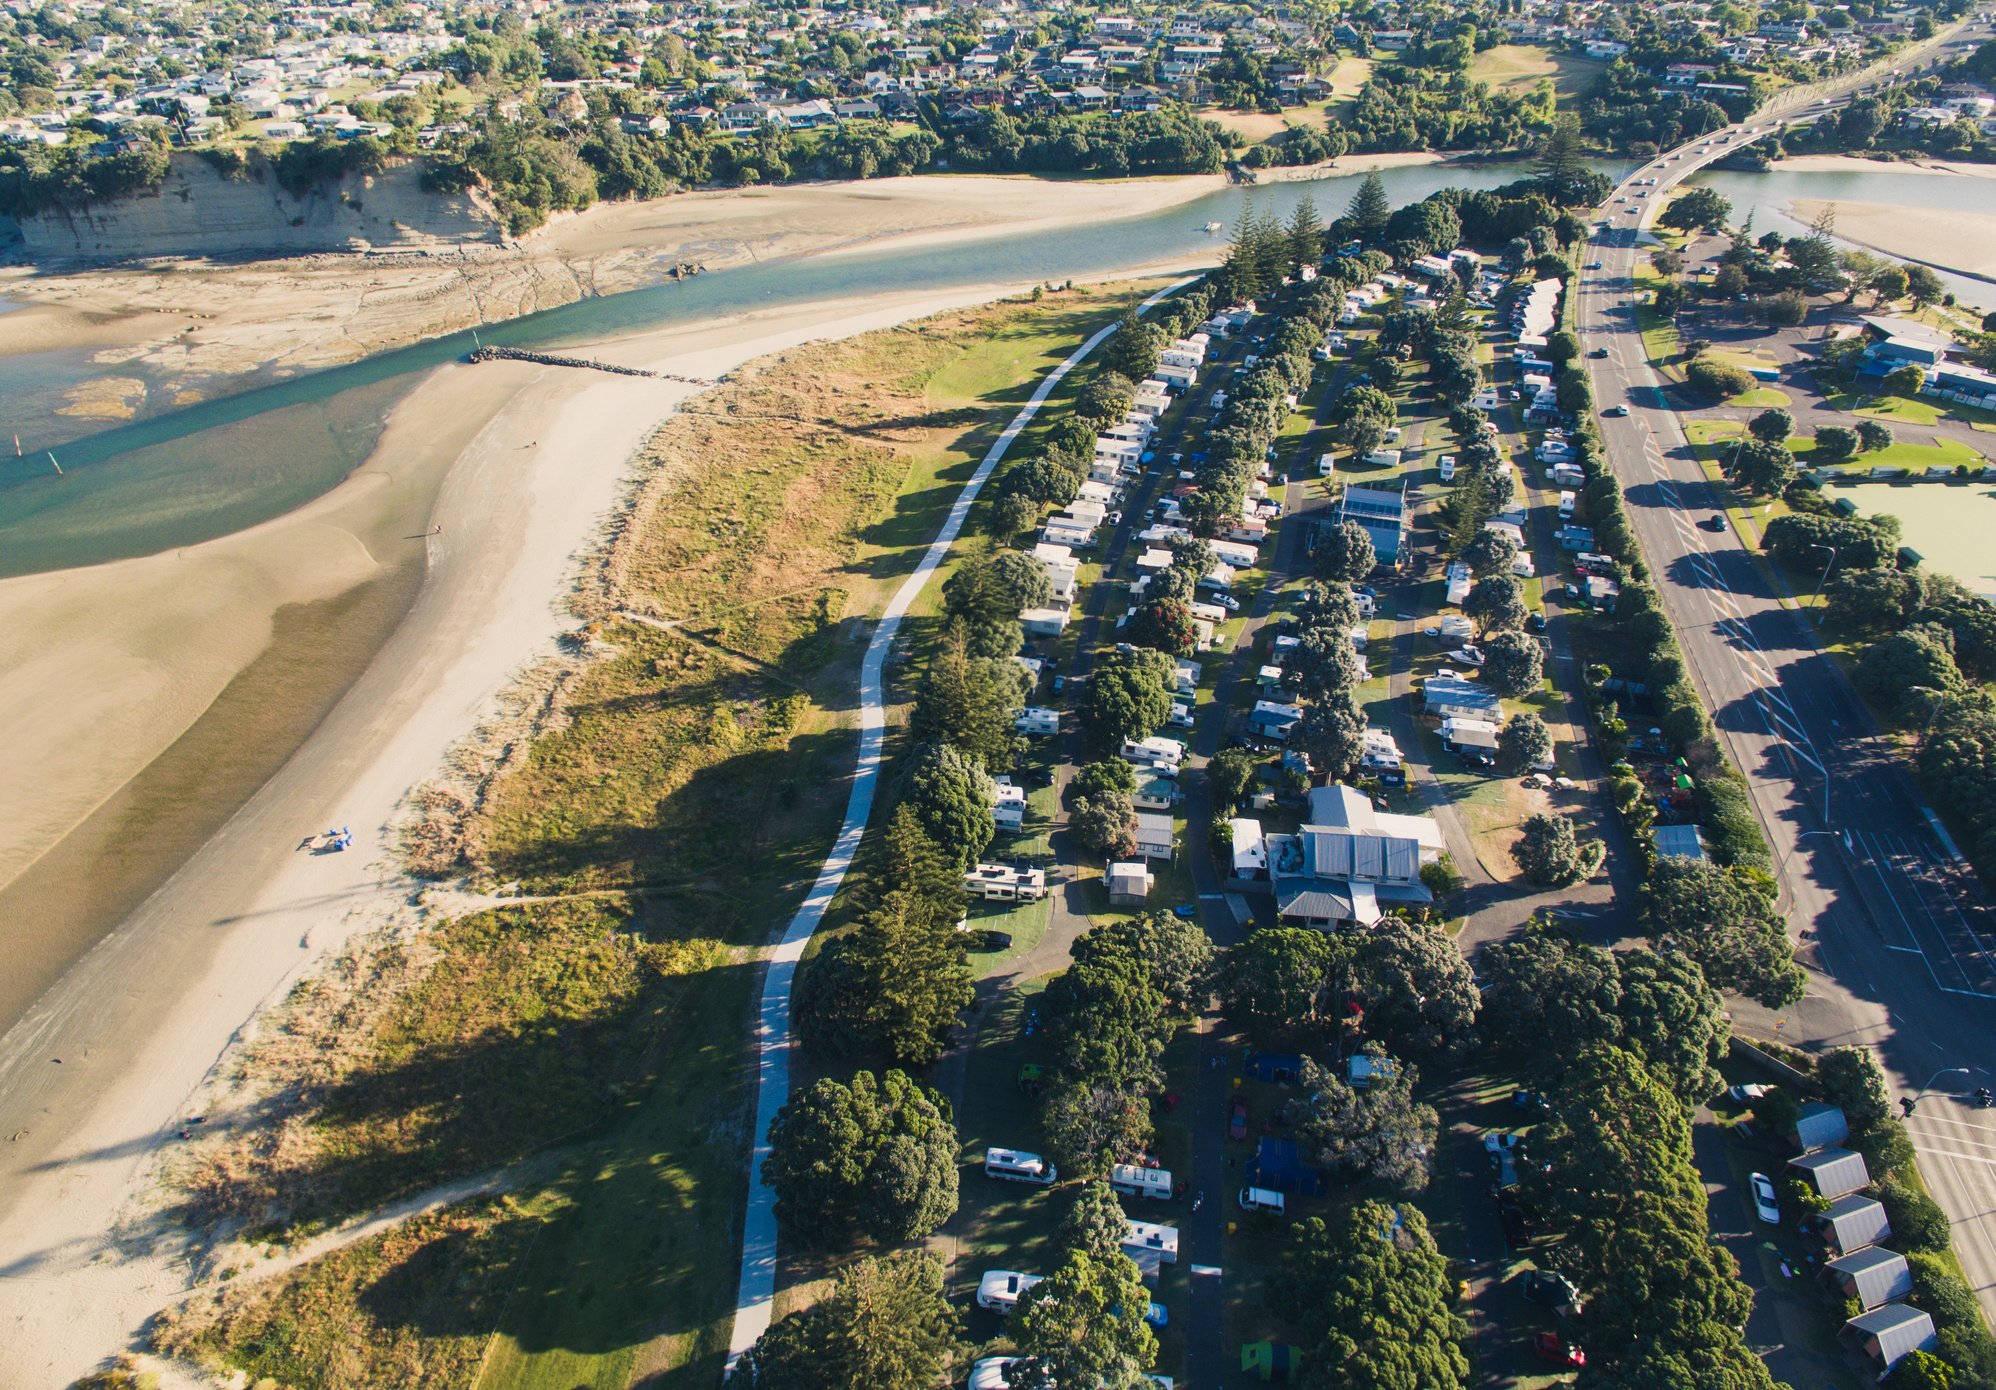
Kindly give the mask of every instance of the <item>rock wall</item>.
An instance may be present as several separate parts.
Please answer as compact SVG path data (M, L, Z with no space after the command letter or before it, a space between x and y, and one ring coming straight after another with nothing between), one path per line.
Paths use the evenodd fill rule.
M25 251L34 258L122 259L183 256L226 256L368 251L439 252L470 246L495 246L505 241L502 222L478 193L438 194L422 190L420 160L397 163L374 175L356 175L323 184L297 199L280 187L268 163L254 156L241 177L228 177L198 156L177 152L159 189L130 198L23 218L19 227Z

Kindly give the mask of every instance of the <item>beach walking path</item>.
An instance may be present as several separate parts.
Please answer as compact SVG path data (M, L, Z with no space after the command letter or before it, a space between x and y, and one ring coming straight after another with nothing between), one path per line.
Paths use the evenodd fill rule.
M883 666L901 621L960 534L970 508L991 473L1058 384L1119 327L1113 323L1094 334L1050 372L992 445L955 500L936 538L888 605L866 649L860 678L861 734L855 775L843 824L810 892L783 931L767 961L762 983L757 1026L756 1141L751 1160L737 1300L728 1367L756 1342L770 1324L776 1284L778 1235L773 1192L759 1181L772 1120L788 1098L790 1082L791 994L797 964L847 873L869 820L882 762L884 711L881 698ZM1140 314L1192 280L1186 279L1165 287L1138 306Z

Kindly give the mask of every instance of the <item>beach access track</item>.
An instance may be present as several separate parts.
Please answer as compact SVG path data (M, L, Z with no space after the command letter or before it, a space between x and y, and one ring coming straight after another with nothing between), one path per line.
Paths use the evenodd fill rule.
M797 964L843 881L869 821L882 763L885 721L882 699L884 663L903 619L960 534L971 507L991 473L1061 381L1117 330L1113 323L1095 333L1051 371L994 442L953 503L941 529L914 570L895 593L866 647L860 679L860 742L855 773L843 824L806 898L773 945L764 965L755 1034L756 1076L755 1144L750 1163L736 1309L728 1361L729 1367L758 1340L771 1322L776 1285L778 1241L773 1192L759 1180L768 1153L770 1125L790 1090L791 995ZM1197 277L1167 285L1137 307L1140 315Z

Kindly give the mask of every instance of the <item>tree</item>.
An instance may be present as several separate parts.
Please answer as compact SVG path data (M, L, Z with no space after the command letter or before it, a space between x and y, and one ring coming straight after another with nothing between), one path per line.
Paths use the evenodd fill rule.
M1008 488L996 497L988 515L988 524L991 535L1002 541L1009 541L1036 524L1040 515L1040 505L1024 493Z
M1302 747L1315 769L1333 780L1343 777L1362 757L1364 749L1365 716L1347 689L1312 696L1304 711L1298 730Z
M1513 858L1531 882L1542 887L1566 886L1588 879L1599 869L1605 857L1605 846L1599 841L1580 842L1575 834L1573 822L1565 815L1537 813L1524 820L1521 836L1511 850Z
M1334 526L1328 525L1319 527L1312 557L1317 574L1324 579L1352 583L1359 582L1371 573L1377 563L1375 548L1368 532L1356 522L1343 521Z
M1300 199L1292 214L1287 230L1289 257L1292 269L1299 269L1303 266L1316 264L1323 257L1323 228L1312 197L1306 192Z
M990 580L1004 596L1006 602L1016 611L1044 606L1053 600L1053 586L1045 565L1033 555L1023 551L1008 549L991 556L986 563Z
M1120 1255L1129 1230L1126 1216L1113 1190L1104 1182L1087 1182L1081 1186L1055 1232L1055 1241L1062 1251L1082 1251L1099 1261Z
M1068 826L1079 844L1108 861L1127 859L1135 853L1135 810L1132 794L1124 792L1106 792L1091 796L1077 794L1072 799Z
M1511 574L1520 550L1518 543L1507 531L1481 526L1462 551L1461 557L1477 578Z
M1784 409L1772 408L1760 412L1749 421L1747 428L1753 438L1773 444L1781 444L1794 433L1795 423L1791 413Z
M1708 861L1669 857L1658 861L1639 899L1647 932L1660 952L1680 951L1697 963L1714 987L1750 995L1770 1007L1785 1007L1801 997L1804 982L1783 923L1775 909L1770 881L1756 871L1722 867Z
M1491 685L1504 694L1517 697L1537 689L1543 680L1543 649L1536 639L1520 631L1506 629L1487 639L1482 674Z
M1894 1364L1882 1383L1884 1390L1950 1390L1954 1383L1954 1366L1936 1354L1917 1349L1905 1354Z
M1049 1083L1040 1106L1039 1122L1049 1150L1059 1167L1071 1175L1097 1175L1145 1148L1154 1137L1147 1103L1116 1086L1087 1078L1059 1074Z
M1477 580L1463 604L1464 613L1477 622L1481 631L1486 634L1522 628L1528 614L1520 581L1508 574L1499 574Z
M959 1017L974 997L956 916L932 912L914 892L894 891L866 913L852 931L832 937L798 977L794 1006L798 1030L809 1047L839 1057L875 1051L904 1066L926 1066L940 1056ZM960 879L955 901L961 903Z
M1341 991L1347 1008L1358 1006L1361 1029L1367 1036L1381 1040L1398 1054L1435 1055L1456 1050L1467 1038L1479 1001L1473 975L1456 942L1437 926L1391 917L1383 919L1361 938L1355 951L1345 958Z
M1511 716L1498 735L1498 752L1512 768L1528 769L1550 761L1555 741L1543 719L1535 713L1528 711Z
M1678 194L1658 217L1658 221L1664 226L1687 231L1702 230L1716 232L1724 230L1731 211L1730 201L1713 189L1693 186Z
M1839 426L1823 426L1816 430L1812 458L1822 462L1832 463L1844 461L1854 456L1858 450L1859 438L1855 430Z
M1342 220L1353 238L1370 244L1377 242L1383 234L1391 216L1391 205L1377 170L1368 172L1349 204Z
M1907 291L1917 311L1943 298L1946 292L1945 286L1937 273L1927 266L1909 262L1905 267L1907 282Z
M1024 1293L1009 1324L1023 1357L1008 1372L1008 1382L1019 1390L1053 1390L1057 1386L1098 1386L1106 1390L1141 1390L1158 1353L1155 1338L1143 1315L1151 1302L1136 1264L1120 1252L1102 1259L1081 1250L1071 1250L1053 1273Z
M1116 332L1103 347L1102 365L1130 381L1137 382L1147 379L1156 368L1163 345L1162 336L1154 326L1143 321L1132 308L1122 319Z
M1795 458L1785 444L1755 439L1743 443L1734 453L1731 460L1732 471L1742 486L1761 495L1780 496L1795 478L1797 471Z
M1886 266L1870 277L1867 287L1873 292L1875 303L1880 305L1893 302L1905 297L1909 287L1909 280L1905 268L1898 266Z
M1147 738L1163 725L1170 714L1175 673L1171 659L1161 652L1142 647L1128 652L1114 651L1103 654L1085 687L1080 708L1082 726L1090 748L1113 755L1126 740Z
M1462 1390L1469 1382L1466 1323L1452 1311L1455 1284L1418 1208L1365 1200L1328 1222L1315 1217L1298 1224L1293 1233L1300 1257L1295 1275L1288 1283L1289 1301L1308 1338L1294 1382L1300 1390L1338 1390L1358 1386L1389 1390Z
M1894 441L1893 431L1890 426L1880 421L1867 419L1860 421L1856 428L1862 452L1875 452L1890 447Z
M809 1309L787 1315L770 1326L737 1363L729 1382L749 1390L820 1390L826 1386L867 1386L871 1390L921 1390L952 1381L964 1352L959 1317L944 1295L942 1261L927 1252L903 1251L878 1258L866 1257L843 1269L831 1294Z
M1134 396L1134 386L1129 378L1105 367L1076 396L1073 409L1076 417L1098 427L1120 420L1128 411Z
M1176 656L1186 655L1192 651L1198 639L1193 616L1188 605L1178 599L1158 599L1140 605L1126 623L1128 641Z
M1312 1163L1348 1181L1380 1181L1408 1193L1425 1189L1438 1123L1435 1110L1413 1099L1413 1069L1392 1059L1374 1044L1365 1053L1381 1064L1365 1087L1350 1087L1341 1076L1306 1057L1298 1078L1302 1112L1296 1123L1298 1141Z
M1856 629L1873 631L1902 625L1913 618L1924 600L1924 586L1918 571L1878 568L1844 570L1836 575L1826 589L1827 608L1837 621Z
M952 745L984 767L1009 766L1018 753L1019 741L1012 719L1023 697L1024 671L1010 659L971 658L961 621L951 620L942 644L919 683L909 725L910 733L918 741Z
M932 743L919 744L910 755L899 780L901 799L911 808L928 836L938 845L955 849L960 869L970 867L995 835L992 782L975 759L950 744Z
M786 1103L770 1123L770 1153L762 1169L762 1181L776 1192L776 1217L794 1237L821 1244L833 1243L855 1229L873 1239L895 1242L923 1237L938 1229L956 1209L958 1196L957 1138L946 1099L901 1073L890 1070L878 1078L862 1070L846 1085L826 1077Z
M1906 364L1892 370L1883 377L1882 385L1886 394L1904 396L1917 396L1925 385L1925 373L1918 365Z
M943 585L944 614L962 624L968 655L984 657L1008 657L1018 651L1023 636L1018 619L1021 606L1015 602L1012 588L990 560L973 560L962 565Z
M1224 812L1234 809L1257 781L1258 760L1248 749L1228 748L1218 753L1208 764L1206 774L1213 803L1217 810Z
M1954 659L1954 640L1951 630L1936 623L1918 623L1889 635L1866 650L1859 661L1853 679L1860 691L1891 708L1902 722L1909 722L1930 705L1930 697L1920 692L1937 692L1944 696L1961 693L1966 684Z
M1708 397L1724 399L1744 393L1753 387L1753 378L1746 370L1702 356L1693 359L1685 368L1686 382L1695 391Z
M1248 1030L1266 1037L1292 1025L1303 1024L1316 1017L1333 963L1349 946L1343 940L1306 928L1261 928L1223 954L1216 983L1228 1019Z
M1217 952L1201 926L1167 911L1150 911L1128 919L1108 921L1089 930L1076 941L1071 955L1076 964L1117 958L1140 964L1152 985L1173 1009L1200 1005L1209 991Z

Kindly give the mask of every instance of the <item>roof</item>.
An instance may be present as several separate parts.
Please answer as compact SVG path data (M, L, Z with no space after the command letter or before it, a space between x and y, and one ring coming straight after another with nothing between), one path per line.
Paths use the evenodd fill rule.
M1173 839L1174 831L1172 816L1140 812L1135 815L1136 837L1139 843L1168 844Z
M1914 1350L1932 1349L1936 1340L1934 1325L1928 1313L1901 1303L1891 1303L1859 1315L1845 1324L1844 1335L1858 1334L1875 1343L1880 1361L1888 1368Z
M1869 1184L1870 1178L1862 1155L1852 1150L1837 1148L1828 1148L1793 1159L1788 1166L1808 1175L1821 1196L1836 1198L1855 1192Z
M1232 840L1232 866L1235 871L1265 869L1268 865L1260 821L1248 818L1235 818L1228 821Z
M1427 707L1431 709L1439 705L1481 709L1497 709L1501 707L1501 698L1495 690L1481 683L1457 677L1430 676L1424 684L1424 697Z
M1345 488L1341 508L1341 517L1354 520L1372 519L1399 522L1407 515L1404 493L1351 485Z
M1909 1295L1913 1288L1908 1262L1902 1254L1874 1244L1828 1263L1826 1268L1848 1284L1867 1310Z
M1349 883L1332 883L1317 879L1294 880L1288 885L1278 888L1278 911L1281 916L1334 922L1352 920L1356 912Z
M1419 844L1411 839L1307 825L1302 827L1308 870L1312 876L1321 879L1354 879L1366 882L1382 880L1410 881L1419 878Z
M1105 874L1106 883L1112 892L1126 887L1130 892L1147 893L1150 880L1150 873L1147 866L1141 861L1128 861L1108 864Z
M1875 1199L1857 1195L1846 1195L1833 1202L1830 1207L1816 1218L1818 1225L1832 1229L1840 1248L1851 1250L1889 1238L1892 1231L1884 1207Z
M1826 1103L1815 1102L1801 1105L1794 1128L1797 1145L1806 1152L1842 1144L1849 1138L1850 1132L1848 1123L1842 1108Z
M1702 860L1708 857L1700 826L1679 824L1656 826L1653 832L1655 848L1660 856Z

